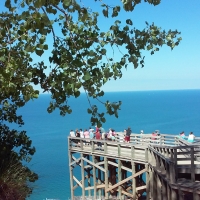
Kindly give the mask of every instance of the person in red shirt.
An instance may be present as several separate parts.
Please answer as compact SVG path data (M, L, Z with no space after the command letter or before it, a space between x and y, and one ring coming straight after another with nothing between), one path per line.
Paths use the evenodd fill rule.
M154 140L152 142L154 143L156 139L157 134L154 132L153 131L151 139Z
M95 136L96 140L101 140L101 135L99 131L96 131L96 132ZM102 146L101 142L97 142L97 146L99 147L103 147Z

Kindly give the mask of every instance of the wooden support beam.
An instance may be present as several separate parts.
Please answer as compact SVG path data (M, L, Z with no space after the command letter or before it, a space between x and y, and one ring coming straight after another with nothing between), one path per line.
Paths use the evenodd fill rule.
M105 184L99 184L101 185L96 185L96 189L105 188ZM94 189L94 186L89 186L91 187L86 187L85 190L89 190Z
M94 163L85 158L81 158L84 160L93 166L94 166L102 171L106 172L105 171L105 169Z
M101 178L102 178L101 174L101 170L99 168L98 171L98 185L100 185L102 181ZM102 196L102 192L100 187L99 192L99 197ZM99 160L100 162L100 158L99 156Z
M125 194L125 195L130 197L133 198L133 195L129 193L124 190L122 190L122 193Z
M85 176L84 171L85 173L84 166L84 155L85 154L81 153L81 170L82 184L82 198L85 198Z
M109 187L108 182L108 174L109 176L108 171L108 161L107 157L104 157L104 160L105 164L104 162L105 173L104 178L105 176L105 198L108 199L109 195L107 191L106 192L106 188L108 188Z
M121 169L131 172L132 172L132 169L122 166L121 165ZM108 161L108 164L112 165L116 167L118 167L118 164L111 161Z
M183 193L181 190L181 188L179 186L178 193L179 200L184 200Z
M170 197L171 191L171 189L168 183L167 184L167 200L171 200L171 195Z
M116 184L111 187L110 186L107 190L106 188L106 192L110 191L115 188L119 186L120 185L121 185L134 178L138 176L147 171L148 170L144 169L131 176L123 180Z
M133 200L136 200L136 178L134 177L132 181L132 192ZM132 165L132 175L135 175L136 173L136 166L135 162L132 161L131 163Z
M102 162L94 163L97 165L104 165L104 161L100 161Z
M150 178L149 167L147 163L145 167L147 169L146 176L146 200L149 200L150 198Z
M90 169L88 167L87 171L88 181L88 187L92 186L91 185L90 176ZM88 196L91 196L91 190L88 190ZM90 160L90 155L88 155L87 159ZM84 168L85 170L85 167Z
M94 187L93 185L94 189L94 197L95 199L97 195L96 190L96 169L94 164L93 166L93 183ZM92 159L93 163L97 162L96 161L94 154L93 156L92 154Z
M191 147L191 152L190 150L191 158L191 181L194 182L195 182L195 173L194 160L194 147Z
M74 188L73 177L73 168L70 164L69 168L70 176L70 185L71 199L74 199L74 191L73 186ZM72 161L72 155L70 150L68 155L69 159L69 163L73 162ZM68 141L69 143L69 138Z
M122 170L121 172L122 166L122 161L120 160L118 160L118 181L119 183L122 179L122 172L121 174ZM122 189L120 185L118 188L118 198L121 200L122 198Z
M75 189L79 187L79 184L77 183L78 184L74 185L73 189L75 190ZM85 181L88 177L88 176L87 174L85 177ZM78 181L82 184L82 180ZM90 176L92 176L91 173ZM73 180L73 177L72 178Z
M175 189L171 189L171 200L177 200L177 193Z
M162 200L162 191L160 177L157 175L159 174L156 174L156 178L157 186L156 190L157 192L156 191L157 195L157 200Z
M81 182L79 181L77 180L75 176L74 175L72 180L76 180L74 181L82 188L83 188L82 183L80 183L84 181L81 180Z
M75 164L79 165L81 165L77 163L80 162L81 158L76 159L77 158L72 158L75 159L74 161L68 164L71 166Z
M147 186L145 185L137 187L136 186L136 191L142 190L147 188Z
M162 187L162 197L163 199L161 200L168 200L167 195L167 184L164 179L161 179Z

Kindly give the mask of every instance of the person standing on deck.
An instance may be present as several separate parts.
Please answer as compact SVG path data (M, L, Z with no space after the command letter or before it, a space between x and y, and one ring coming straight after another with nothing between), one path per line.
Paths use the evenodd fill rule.
M125 141L129 143L130 141L130 136L132 131L131 130L129 126L128 129L126 131Z
M152 132L151 142L154 143L155 143L157 138L156 139L157 135L155 132Z
M189 136L188 137L188 142L194 142L194 139L195 137L193 133L194 132L190 132Z
M105 129L102 127L98 128L100 129L100 133L102 134L105 133Z
M94 134L93 129L90 128L89 131L90 135L90 139L94 139Z
M97 125L95 126L96 130L95 132L98 132L99 131L99 127Z
M80 138L84 138L84 131L83 133L82 129L80 129Z
M76 137L80 137L80 133L77 128L76 131L75 135Z
M86 128L84 132L84 137L88 139L90 139L90 134L88 130ZM90 140L86 140L86 143L89 145Z
M70 135L71 137L75 137L75 132L72 130L70 130Z
M185 139L185 135L183 130L180 134L180 138L183 139Z
M97 131L96 132L95 136L96 140L101 140L101 135L99 130ZM97 142L97 146L99 147L103 147L102 146L101 142Z

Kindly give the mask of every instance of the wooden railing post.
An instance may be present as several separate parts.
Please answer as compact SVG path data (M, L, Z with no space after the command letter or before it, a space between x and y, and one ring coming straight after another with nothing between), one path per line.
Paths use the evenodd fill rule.
M191 157L191 181L194 182L195 182L195 173L194 160L194 147L191 147L190 151Z
M136 200L136 178L134 177L132 181L132 190L133 200ZM132 174L133 176L136 172L136 168L135 163L134 161L131 161L132 167Z
M132 144L131 149L131 159L134 159L135 157L135 148Z
M150 198L150 175L149 170L150 172L148 164L146 164L145 167L147 169L146 176L146 200L149 200Z
M116 145L118 146L118 156L121 156L121 145L120 144Z
M91 147L91 151L93 154L94 150L94 141L91 141L91 145L92 143Z
M83 140L80 140L80 147L82 151L83 149Z
M174 169L175 177L175 181L176 181L178 177L177 164L177 148L175 148L174 151Z
M170 160L169 167L169 172L168 170L169 173L170 183L175 183L176 180L175 175L175 167L173 162L171 161Z
M148 148L145 148L145 161L148 162Z
M96 179L96 168L93 164L93 171L92 169L93 173L93 179L94 193L94 197L95 199L97 195L96 184L97 186ZM92 155L92 159L93 163L96 163L96 159L94 155ZM106 175L105 173L105 175L105 183L107 178Z
M69 152L69 156L68 154L69 160L69 162L70 166L69 164L70 178L70 187L71 195L71 199L74 199L74 191L73 187L74 189L73 178L73 166L71 165L72 161L72 154L70 150L68 150ZM68 139L68 142L71 142L71 139Z
M107 141L105 141L104 144L104 153L107 154Z
M81 170L82 184L82 197L84 200L85 196L85 180L84 167L84 160L82 159L84 156L83 152L82 154L81 152Z
M108 178L109 174L108 169L108 161L107 157L104 157L104 162L105 174L105 191L107 190L106 189L107 189L109 185ZM105 193L105 198L108 199L108 195L109 196L107 192L106 191Z

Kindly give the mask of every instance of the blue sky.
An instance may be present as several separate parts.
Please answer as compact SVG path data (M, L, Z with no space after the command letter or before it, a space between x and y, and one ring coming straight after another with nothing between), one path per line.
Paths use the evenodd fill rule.
M162 0L158 6L154 6L143 2L137 5L133 12L121 12L118 18L110 19L101 18L99 22L99 27L103 30L108 30L112 22L118 19L125 22L126 18L130 18L136 28L142 29L146 27L145 21L149 22L150 25L153 22L159 27L166 30L170 29L175 30L176 29L181 32L182 42L172 51L168 46L163 46L160 51L151 56L149 51L144 52L145 60L145 68L138 67L136 70L130 63L127 70L123 69L123 77L116 81L111 81L103 87L104 91L131 91L154 90L163 90L186 89L200 89L200 37L200 16L199 12L200 4L200 0ZM91 7L93 11L101 12L100 3L93 0L81 0L82 4ZM110 0L108 1L104 0L105 4L109 2L109 5L114 5L121 4L121 0ZM41 60L48 62L48 52L42 56ZM116 51L114 57L116 60L119 56L119 52Z

